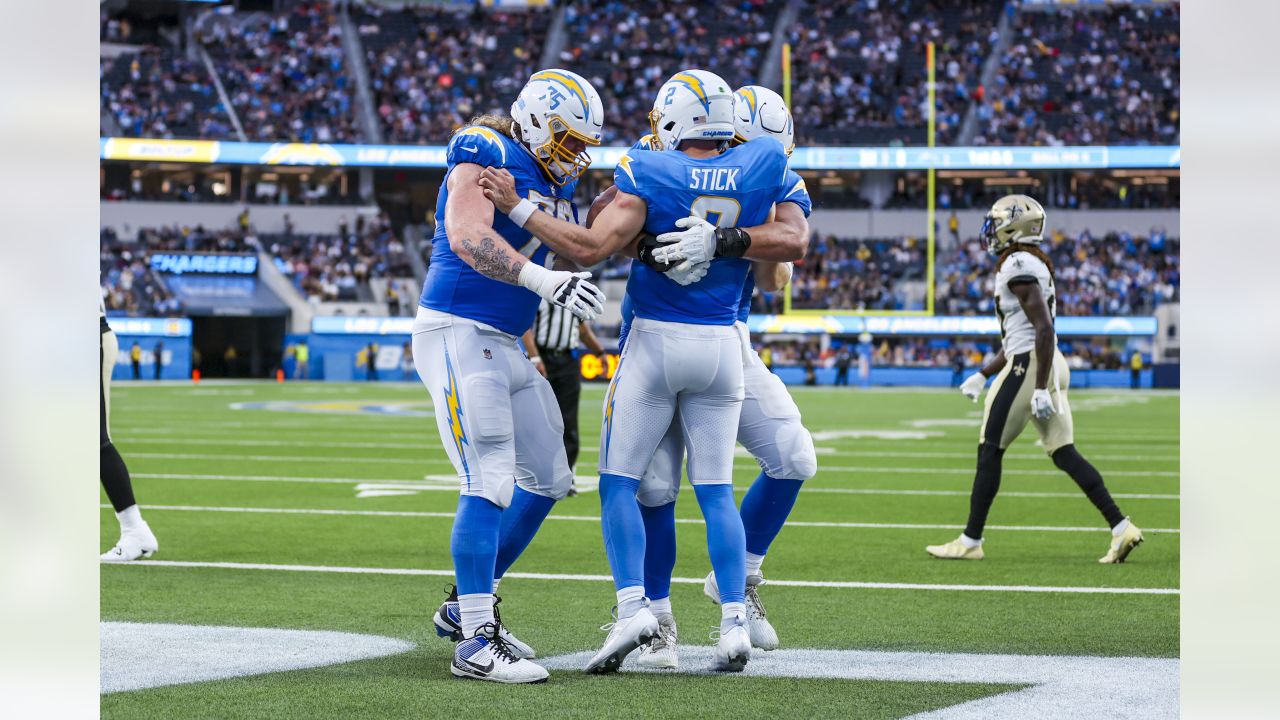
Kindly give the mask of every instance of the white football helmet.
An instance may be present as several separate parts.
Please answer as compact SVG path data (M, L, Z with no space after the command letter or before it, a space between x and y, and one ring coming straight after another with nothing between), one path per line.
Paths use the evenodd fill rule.
M772 136L782 144L789 157L795 149L793 118L782 97L769 88L757 85L747 85L734 92L734 119L735 131L734 144L739 144L762 136Z
M692 139L720 141L727 144L734 137L733 108L733 96L727 83L716 74L702 70L691 69L676 73L660 88L649 116L652 133L661 150L678 149L680 141Z
M533 74L511 107L511 115L519 127L519 137L557 185L563 185L580 176L592 162L587 151L573 152L564 145L571 138L576 138L594 147L601 143L604 112L599 95L586 79L570 71L559 69L546 69Z
M1044 209L1039 202L1029 196L1018 194L1011 194L998 199L986 215L980 233L981 238L987 245L988 252L992 255L998 255L1014 243L1030 244L1034 245L1042 242L1046 216Z

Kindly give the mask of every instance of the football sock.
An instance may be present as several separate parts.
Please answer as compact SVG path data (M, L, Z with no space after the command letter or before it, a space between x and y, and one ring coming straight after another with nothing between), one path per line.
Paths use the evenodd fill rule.
M666 615L673 615L673 613L670 596L661 598L650 600L650 608L655 616Z
M1117 506L1106 487L1102 477L1095 467L1081 456L1073 444L1061 447L1053 453L1052 458L1055 465L1071 477L1105 518L1111 528L1115 528L1126 518Z
M137 529L144 527L146 523L142 519L138 506L136 504L116 513L122 533Z
M741 504L740 511L745 532L747 551L762 556L766 554L770 545L780 532L795 503L804 481L773 478L762 472L747 492Z
M727 632L736 624L746 624L746 608L744 602L729 602L727 603L722 603L722 616L720 628L722 634Z
M516 486L509 506L502 511L499 527L499 536L494 578L501 578L527 547L537 532L555 502L552 498L530 492Z
M602 474L599 487L601 501L603 537L607 556L615 583L615 589L619 591L639 587L641 596L643 592L646 537L643 518L636 497L639 484L639 479L610 474Z
M764 559L764 555L759 555L749 551L746 554L746 576L761 575L761 570Z
M970 537L966 534L962 534L960 538L961 541L964 546L969 549L982 545L983 540L981 538L975 539Z
M617 600L617 620L622 620L633 616L645 606L644 589L641 585L631 586L618 589L616 594Z
M741 518L734 503L732 483L695 485L694 490L705 520L708 548L722 603L743 603L745 598L745 536Z
M970 512L964 534L972 539L982 539L989 511L999 489L1001 477L1001 466L1004 450L985 442L978 447L977 469L971 494Z
M474 636L477 630L485 624L494 622L493 599L492 594L486 593L459 595L458 601L461 618L462 635L464 639Z
M639 506L643 520L646 539L644 562L644 578L645 594L650 598L667 598L670 593L671 580L676 560L675 502L656 507Z
M118 513L136 504L128 470L118 451L110 441L102 443L100 451L100 474L101 482L109 499L111 500L114 510Z
M463 636L471 637L480 626L494 620L492 587L502 509L483 497L464 495L459 498L458 510L453 526L451 542Z
M1117 537L1124 533L1130 525L1130 521L1128 517L1126 517L1118 524L1112 528L1112 534Z

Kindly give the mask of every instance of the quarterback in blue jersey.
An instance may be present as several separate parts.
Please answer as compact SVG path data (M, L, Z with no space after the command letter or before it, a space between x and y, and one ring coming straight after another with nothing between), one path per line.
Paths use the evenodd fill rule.
M591 264L633 243L641 232L657 236L686 226L676 245L708 226L712 245L696 260L690 248L671 260L703 269L703 277L672 278L661 264L633 263L626 293L636 317L605 402L601 449L602 526L618 599L617 618L602 648L587 665L588 672L613 672L630 651L657 635L658 624L644 596L644 527L636 496L642 477L674 416L680 415L683 444L689 449L689 476L706 520L709 551L719 584L722 613L721 634L713 656L713 669L736 671L746 666L751 650L745 615L745 537L732 492L733 445L743 396L743 339L735 327L739 302L752 260L787 262L803 257L808 234L772 220L774 202L785 192L787 157L781 144L769 137L729 149L734 134L732 93L723 79L703 70L678 72L660 88L650 119L659 152L635 150L622 156L615 171L616 196L587 229L538 214L525 225L548 244L581 264ZM500 211L519 212L503 172L486 170L479 181Z
M504 628L494 613L496 582L531 540L553 503L567 494L572 478L562 442L562 421L550 385L527 360L517 343L544 298L588 321L603 309L603 295L587 280L588 274L552 270L555 255L523 226L526 216L497 214L476 181L484 167L502 167L509 173L531 212L571 220L577 215L571 199L578 178L590 162L585 147L600 143L603 107L593 87L577 74L555 69L535 72L512 105L510 117L482 116L453 134L447 149L448 172L439 194L431 265L426 277L413 330L413 356L417 370L431 394L439 433L460 481L461 493L451 541L457 588L433 618L439 633L458 641L451 667L454 676L507 683L542 682L549 673L531 660L535 652Z
M748 630L753 647L768 650L778 647L778 636L767 618L757 590L763 581L761 566L764 556L789 514L803 482L816 474L817 460L811 436L802 424L799 410L780 379L765 367L748 340L744 346L744 398L736 439L759 461L762 471L740 505L746 540L746 601ZM670 584L675 562L675 501L679 491L683 449L680 429L675 423L663 439L643 479L638 496L646 530L645 591L659 622L659 634L642 648L635 662L640 667L675 669L678 665L676 626L670 600ZM789 155L794 146L793 122L788 109L778 93L760 86L746 86L735 92L735 144L771 136L783 144ZM745 341L749 336L746 325L756 280L765 291L782 290L791 277L791 264L756 262L748 276L737 309L737 322ZM790 170L775 208L779 221L791 223L807 235L811 201L801 177ZM715 603L721 600L714 572L708 576L703 589ZM659 236L659 242L676 236Z

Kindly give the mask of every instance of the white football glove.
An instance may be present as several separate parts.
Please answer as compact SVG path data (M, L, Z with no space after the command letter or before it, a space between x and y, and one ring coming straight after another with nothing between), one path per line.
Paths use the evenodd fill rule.
M963 381L959 387L961 393L976 403L985 388L987 379L980 371L971 375Z
M686 286L701 280L708 272L711 264L708 260L700 263L695 264L690 267L687 262L678 265L664 273L669 278L681 285Z
M1042 421L1051 418L1056 412L1053 402L1047 389L1035 389L1032 396L1031 401L1032 413L1035 418Z
M716 227L703 218L692 215L676 221L675 225L685 230L664 233L657 236L657 241L665 246L654 249L654 260L660 263L671 264L682 263L683 269L687 271L697 264L710 261L715 256L717 244Z
M605 297L601 290L587 280L592 276L589 272L552 271L530 262L524 265L519 276L519 284L537 294L552 304L567 309L582 321L591 321L603 312Z

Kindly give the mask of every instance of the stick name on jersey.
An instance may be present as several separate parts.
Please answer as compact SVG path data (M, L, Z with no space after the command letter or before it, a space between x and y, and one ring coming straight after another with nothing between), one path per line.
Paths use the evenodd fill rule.
M688 187L693 190L716 191L737 191L737 180L741 167L721 167L719 168L688 168Z

